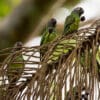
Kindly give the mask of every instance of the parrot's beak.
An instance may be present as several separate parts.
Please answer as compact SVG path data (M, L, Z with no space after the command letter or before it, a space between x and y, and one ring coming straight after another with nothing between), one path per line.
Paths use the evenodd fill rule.
M79 19L82 21L85 21L86 20L85 16L83 16Z

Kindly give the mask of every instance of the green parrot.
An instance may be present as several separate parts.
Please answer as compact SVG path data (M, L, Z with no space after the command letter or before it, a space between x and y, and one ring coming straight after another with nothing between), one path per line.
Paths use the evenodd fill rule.
M76 46L76 40L74 39L67 39L69 40L64 39L66 40L61 41L55 46L53 51L49 58L47 63L49 64L56 63L58 60L62 55L66 55L72 51Z
M10 63L8 64L7 68L7 72L9 84L15 84L19 79L22 74L22 73L24 69L24 60L22 54L19 55L15 53L20 50L21 50L23 45L22 42L16 42L13 49L12 50L12 54L10 59L9 60ZM16 62L20 62L18 63L13 63L14 61Z
M78 30L80 21L84 21L85 19L85 17L83 16L81 16L84 12L83 8L79 7L78 7L74 9L69 16L66 17L64 25L64 29L63 34L65 35L70 34Z
M43 32L42 38L41 39L40 46L48 43L54 40L58 35L55 29L56 27L57 22L56 19L52 18L51 19L48 23L44 31ZM45 47L41 49L40 52L40 58L42 58L47 50L47 48Z
M80 21L84 21L85 19L84 15L82 18L81 16L84 12L83 8L79 7L78 7L74 9L71 13L66 19L64 27L63 35L65 36L74 32L78 30L79 25ZM66 39L68 40L65 39L63 40L62 40L55 46L53 51L49 58L47 63L49 64L53 64L52 63L57 61L61 55L66 55L64 54L68 55L66 54L73 50L74 47L75 49L77 41L74 39Z

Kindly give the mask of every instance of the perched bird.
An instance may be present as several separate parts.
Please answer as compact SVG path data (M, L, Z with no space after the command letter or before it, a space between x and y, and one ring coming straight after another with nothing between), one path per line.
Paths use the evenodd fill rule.
M50 71L51 73L52 70L52 66L53 68L52 64L58 62L58 61L61 56L69 54L73 49L74 47L75 49L77 41L74 39L68 39L64 38L66 39L61 39L57 45L56 44L54 48L53 49L53 50L50 55L47 62L48 66L48 68ZM66 19L64 26L64 28L63 35L66 36L68 34L70 34L78 30L79 25L80 21L84 21L85 19L85 17L80 18L82 17L81 16L84 12L83 8L79 7L78 7L74 9L71 13ZM57 67L56 65L55 69ZM48 74L48 69L47 72Z
M44 31L43 30L43 34L41 40L40 45L43 45L48 43L54 40L58 35L55 29L56 27L57 22L56 19L52 18L48 23ZM47 47L46 49L45 47L41 49L40 52L40 57L41 59L47 50Z
M24 67L24 63L23 62L24 60L22 54L19 55L15 53L20 50L21 50L23 45L22 42L16 42L13 49L12 48L12 52L11 56L9 60L10 63L8 64L7 69L8 80L10 84L15 84L19 79L22 74ZM14 62L20 62L18 63L12 63Z
M83 15L81 18L81 16L84 12L83 8L79 7L78 7L74 9L69 16L66 17L64 25L64 29L63 34L66 35L74 32L78 30L80 21L84 21L85 19L85 18Z
M61 55L65 55L66 53L66 55L76 47L76 42L78 42L74 39L65 39L67 38L63 39L55 46L53 51L49 58L47 63L49 64L53 64L52 63L57 61ZM85 17L80 18L82 17L81 16L84 12L83 8L79 7L75 8L67 18L66 17L64 28L63 35L65 36L74 32L78 30L79 25L80 21L86 20L85 19Z
M70 39L66 40L67 39L60 41L55 47L52 53L48 59L48 62L46 63L50 64L58 62L58 60L61 56L66 55L68 55L76 46L76 40L74 39Z

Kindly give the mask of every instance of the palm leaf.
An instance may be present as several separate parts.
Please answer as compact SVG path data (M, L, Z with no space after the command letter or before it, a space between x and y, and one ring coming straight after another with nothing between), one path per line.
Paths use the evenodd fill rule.
M29 47L23 47L23 49L15 53L20 56L20 54L23 54L24 58L24 62L25 66L23 73L21 76L20 80L18 80L18 83L13 83L13 87L11 89L7 88L12 84L9 84L7 77L7 65L12 62L9 62L9 58L11 57L12 53L10 53L10 52L12 48L11 48L0 50L0 56L7 55L9 55L8 56L1 65L0 74L1 79L0 82L0 91L2 91L3 95L0 95L0 98L5 98L6 100L11 99L16 100L14 99L21 100L28 99L36 100L40 98L40 99L55 100L59 100L71 98L73 100L76 98L80 99L83 95L82 96L82 91L84 91L89 94L89 100L91 100L96 99L94 100L100 99L99 82L99 69L97 61L100 62L99 55L99 48L100 38L99 40L100 34L100 20L96 20L91 26L84 29L82 29L77 32L72 34L65 37L59 37L52 42L54 43L50 43L46 45L41 46ZM48 66L48 62L50 54L51 55L54 48L61 40L67 40L69 39L76 40L74 48L68 53L60 56L60 57L57 62L52 63L51 71L49 72L48 70L48 74L45 74L47 70L50 66ZM49 50L47 51L43 57L44 61L40 62L40 57L39 53L40 49L45 48L43 47L48 46ZM23 62L16 62L16 58L14 58L12 64L21 63ZM67 44L66 49L70 47L70 44ZM98 93L98 95L95 94Z

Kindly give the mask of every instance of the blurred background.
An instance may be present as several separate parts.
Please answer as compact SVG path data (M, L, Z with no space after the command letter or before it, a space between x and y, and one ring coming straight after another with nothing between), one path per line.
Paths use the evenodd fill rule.
M42 33L41 35L41 32L42 30L45 26L48 20L53 17L57 19L57 29L59 33L61 33L63 29L63 24L67 15L70 13L72 9L78 6L79 6L83 7L85 11L84 15L86 16L86 21L83 23L81 23L82 28L83 27L88 25L93 21L99 18L100 14L99 12L100 10L100 0L41 0L43 1L39 0L0 0L0 49L8 48L13 46L15 42L19 41L23 42L25 46L30 46L39 45Z

